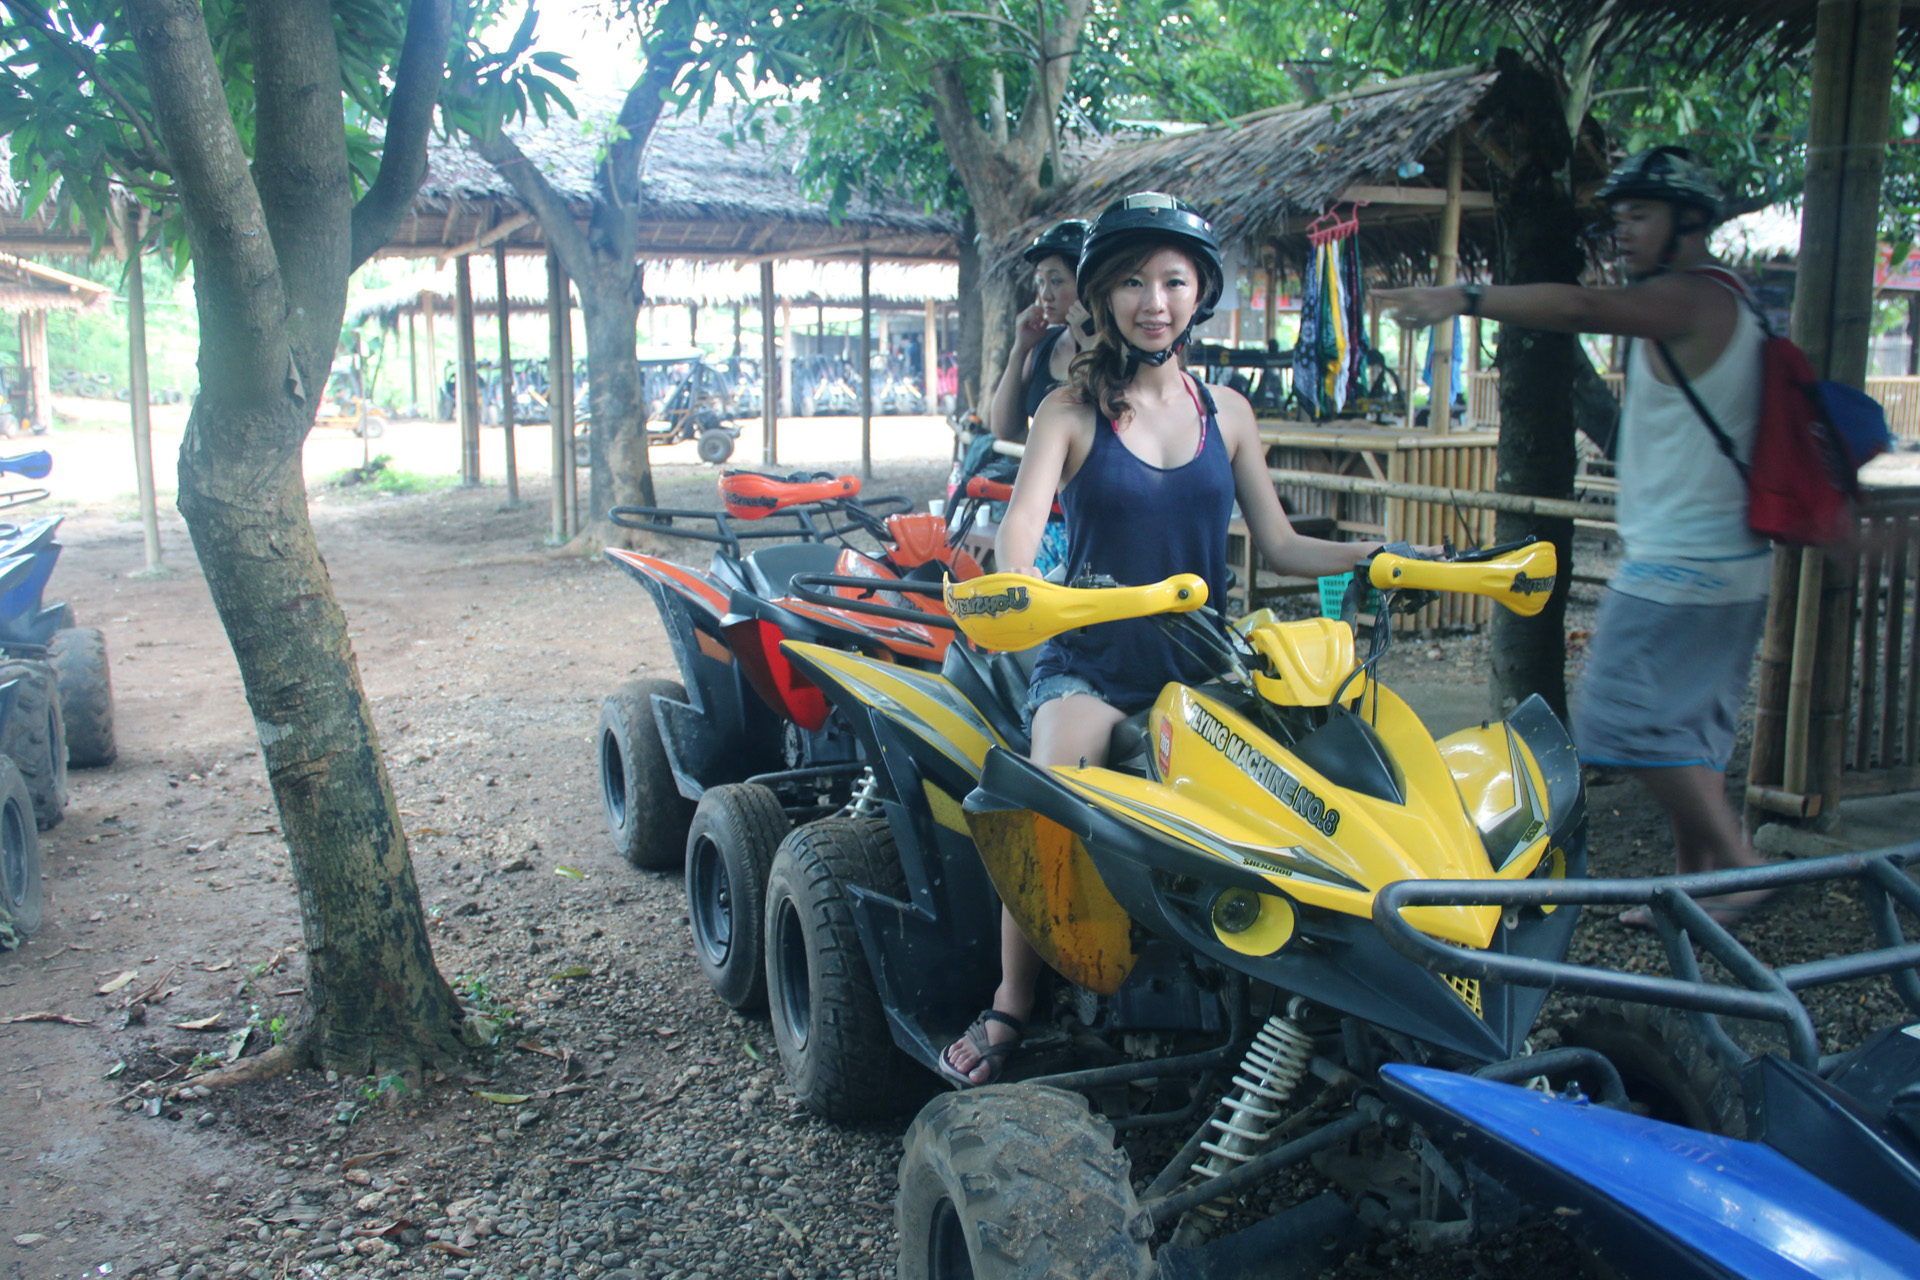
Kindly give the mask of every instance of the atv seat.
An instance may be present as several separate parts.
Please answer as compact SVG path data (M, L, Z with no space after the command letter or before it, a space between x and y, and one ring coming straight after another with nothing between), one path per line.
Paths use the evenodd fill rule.
M768 545L741 558L747 587L755 594L770 599L789 594L791 578L798 573L833 574L839 551L837 547L815 543L793 542Z
M1038 649L1015 652L991 653L978 651L962 640L949 646L942 665L942 675L980 712L1009 748L1024 757L1031 749L1024 713L1028 685Z
M1151 708L1127 717L1115 725L1110 734L1106 767L1116 771L1148 776L1147 766L1149 737L1147 724Z

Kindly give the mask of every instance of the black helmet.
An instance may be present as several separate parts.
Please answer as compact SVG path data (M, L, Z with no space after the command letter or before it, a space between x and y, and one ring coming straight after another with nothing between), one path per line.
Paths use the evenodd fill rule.
M1723 194L1713 172L1695 152L1679 146L1661 146L1631 156L1609 175L1597 192L1599 199L1609 202L1632 199L1647 199L1667 202L1677 207L1689 207L1703 211L1711 223L1718 223L1723 215Z
M1078 263L1088 232L1088 223L1079 219L1069 219L1058 223L1044 231L1021 256L1027 263L1036 266L1048 257L1063 257L1070 265Z
M1212 315L1224 288L1224 271L1219 240L1210 224L1186 202L1162 193L1147 192L1130 195L1108 206L1088 229L1076 272L1076 283L1082 299L1087 298L1091 277L1100 264L1119 251L1145 243L1163 243L1186 250L1193 256L1202 276L1202 292L1190 326L1198 326Z

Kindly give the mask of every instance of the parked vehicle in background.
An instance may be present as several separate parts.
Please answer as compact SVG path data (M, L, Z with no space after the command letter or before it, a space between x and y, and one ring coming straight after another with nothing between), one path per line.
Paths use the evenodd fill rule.
M793 371L795 412L801 416L831 415L857 413L860 406L857 375L840 356L806 355L794 359Z

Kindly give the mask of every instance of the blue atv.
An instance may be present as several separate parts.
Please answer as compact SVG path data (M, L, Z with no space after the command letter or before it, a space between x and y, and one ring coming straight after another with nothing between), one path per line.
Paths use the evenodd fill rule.
M1920 1276L1920 1020L1920 946L1906 940L1896 907L1920 917L1920 889L1907 872L1920 853L1917 844L1777 866L1660 880L1515 883L1496 887L1435 882L1389 886L1376 901L1375 920L1391 946L1436 972L1586 994L1639 1014L1615 1026L1670 1027L1702 1052L1662 1070L1617 1042L1596 1072L1593 1060L1569 1075L1546 1074L1530 1089L1424 1065L1391 1064L1381 1069L1382 1099L1420 1127L1433 1164L1447 1168L1469 1218L1477 1205L1515 1198L1574 1232L1620 1274L1678 1280L1802 1280ZM1508 910L1577 904L1643 902L1651 907L1674 977L1608 972L1579 966L1464 953L1416 932L1401 918L1401 909L1465 901L1496 902ZM1841 879L1855 881L1877 935L1876 949L1774 968L1760 962L1693 899L1793 887L1819 894ZM1823 1056L1800 990L1885 974L1911 1013L1904 1025L1882 1028L1849 1053ZM1722 1016L1774 1023L1784 1035L1785 1051L1751 1057L1720 1022ZM1738 986L1702 980L1697 951L1707 953Z
M75 627L72 608L63 602L46 603L46 590L62 549L56 538L60 516L19 523L0 521L0 756L6 763L0 767L0 905L16 934L29 933L40 917L39 858L35 830L48 830L62 819L67 797L67 768L111 765L116 756L109 668L104 637L98 629ZM0 459L0 475L42 480L51 470L51 458L44 450ZM0 512L42 500L48 490L36 487L0 492ZM22 834L11 829L16 791L31 818Z

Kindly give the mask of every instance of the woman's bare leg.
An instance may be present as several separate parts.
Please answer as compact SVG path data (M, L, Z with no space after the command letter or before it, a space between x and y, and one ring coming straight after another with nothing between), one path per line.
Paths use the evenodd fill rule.
M1111 732L1124 717L1119 710L1091 695L1075 694L1044 703L1034 714L1031 760L1040 765L1097 766L1105 764ZM1001 915L1001 980L993 999L993 1009L1025 1022L1030 1014L1041 960L1004 906ZM947 1061L977 1083L984 1082L988 1068L963 1037L946 1050ZM991 1020L986 1026L989 1043L1001 1043L1014 1037L1012 1028Z

